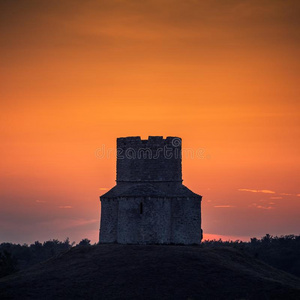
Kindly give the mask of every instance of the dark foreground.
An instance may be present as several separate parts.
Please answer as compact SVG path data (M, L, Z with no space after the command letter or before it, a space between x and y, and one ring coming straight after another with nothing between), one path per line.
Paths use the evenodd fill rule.
M30 268L0 279L0 299L191 299L300 299L300 279L271 267L251 257L239 250L228 248L202 248L197 246L100 245L76 247L54 258Z

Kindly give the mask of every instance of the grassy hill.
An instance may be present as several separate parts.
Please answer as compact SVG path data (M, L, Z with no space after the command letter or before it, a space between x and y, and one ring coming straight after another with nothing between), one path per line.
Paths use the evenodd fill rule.
M270 266L236 249L223 247L215 248L204 248L197 246L121 245L98 245L96 246L81 246L72 248L68 251L30 268L0 279L0 299L286 299L300 299L300 279Z

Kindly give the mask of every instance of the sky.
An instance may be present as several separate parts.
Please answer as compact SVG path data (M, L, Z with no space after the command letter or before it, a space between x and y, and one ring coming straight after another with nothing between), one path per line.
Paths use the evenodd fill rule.
M205 238L214 238L247 240L251 237L259 238L268 233L273 235L300 234L300 103L299 98L300 2L296 0L110 0L0 0L0 171L0 242L29 243L54 239L79 241L85 237L98 242L100 210L99 196L115 185L116 160L115 156L116 138L128 136L180 136L183 141L183 183L202 197L202 226Z

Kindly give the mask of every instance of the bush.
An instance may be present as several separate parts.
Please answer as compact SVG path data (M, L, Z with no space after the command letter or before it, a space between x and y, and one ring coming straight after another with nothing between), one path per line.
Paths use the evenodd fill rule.
M2 254L0 251L0 278L11 274L17 271L16 264L16 260L8 251L4 250Z

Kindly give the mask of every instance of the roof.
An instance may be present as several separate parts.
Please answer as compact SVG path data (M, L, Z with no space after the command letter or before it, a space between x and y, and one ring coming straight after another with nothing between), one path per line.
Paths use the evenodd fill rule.
M161 184L149 183L124 183L122 184L118 184L106 193L101 196L101 198L127 197L201 197L201 196L193 192L185 186L179 183L175 187L172 187L171 191L168 191L168 188L164 189Z

